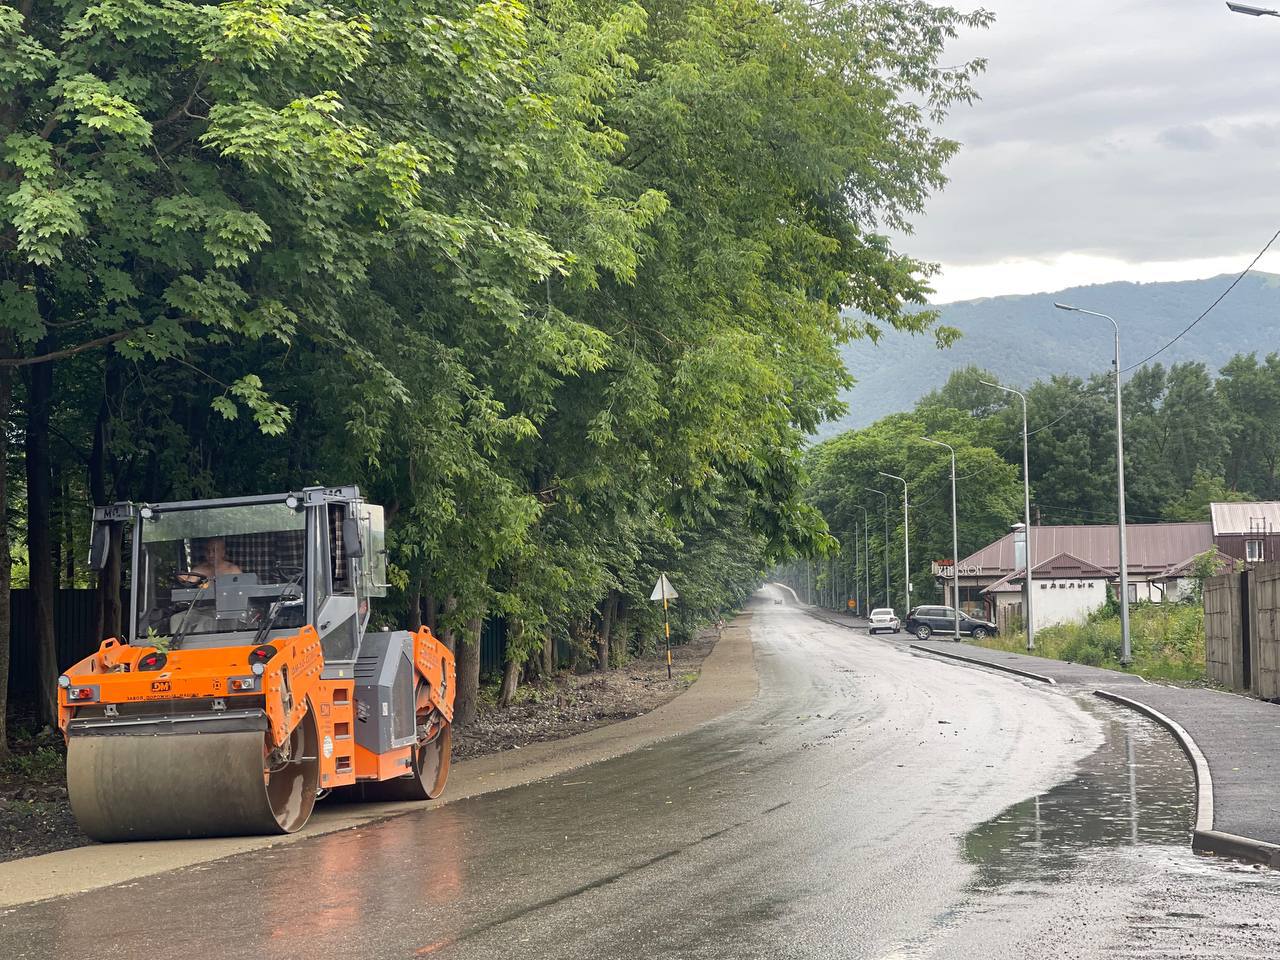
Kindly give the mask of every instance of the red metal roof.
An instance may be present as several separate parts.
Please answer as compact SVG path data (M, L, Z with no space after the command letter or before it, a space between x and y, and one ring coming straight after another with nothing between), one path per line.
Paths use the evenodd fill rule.
M1116 575L1114 571L1104 569L1094 564L1074 556L1064 552L1035 566L1032 577L1039 579L1083 580L1088 579L1114 579ZM1021 592L1025 578L1020 570L1002 578L983 591L987 593Z
M1161 572L1214 547L1212 524L1205 522L1186 523L1126 524L1129 572ZM1051 525L1032 527L1033 568L1064 553L1106 570L1118 570L1118 525ZM1003 577L1014 572L1014 534L1010 533L961 561L960 567L980 567L979 577Z

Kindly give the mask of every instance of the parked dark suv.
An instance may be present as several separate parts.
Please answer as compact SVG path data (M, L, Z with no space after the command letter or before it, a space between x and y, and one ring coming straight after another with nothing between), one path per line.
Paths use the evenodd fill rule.
M934 634L952 635L955 631L955 613L953 608L940 606L920 606L910 611L903 625L907 632L913 634L920 640L925 640ZM959 616L959 631L962 636L970 636L977 641L997 633L997 626L993 622L974 618L962 612Z

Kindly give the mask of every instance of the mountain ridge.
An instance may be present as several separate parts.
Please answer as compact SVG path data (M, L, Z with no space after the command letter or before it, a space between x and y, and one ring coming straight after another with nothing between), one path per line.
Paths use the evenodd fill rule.
M962 335L950 348L938 349L931 335L915 336L887 329L876 345L864 339L841 347L842 359L857 383L841 395L849 408L844 417L821 427L818 439L867 425L886 415L910 409L920 397L944 383L953 370L973 364L989 369L1011 386L1021 387L1059 372L1081 376L1110 369L1113 353L1113 331L1107 320L1055 310L1055 300L1114 316L1120 326L1122 368L1134 364L1161 348L1205 310L1234 280L1233 274L1195 280L1139 283L1123 281L1068 288L1053 292L996 296L935 305L941 324L957 328ZM1280 351L1280 275L1252 271L1191 331L1155 358L1166 365L1191 360L1204 361L1214 374L1235 353Z

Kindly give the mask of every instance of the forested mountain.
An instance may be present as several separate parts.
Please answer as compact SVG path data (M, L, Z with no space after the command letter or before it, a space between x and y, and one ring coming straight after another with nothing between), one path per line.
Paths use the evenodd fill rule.
M961 335L950 348L938 349L932 336L887 331L878 344L857 340L843 347L844 362L857 383L842 394L850 409L838 422L825 424L818 435L827 437L848 428L864 426L892 412L910 409L920 397L944 383L952 371L973 364L995 372L1010 385L1023 386L1058 373L1082 376L1109 370L1112 354L1112 330L1108 322L1054 310L1055 299L1113 315L1122 327L1122 364L1134 363L1158 349L1204 311L1225 289L1233 278L1222 276L1203 280L1141 284L1124 282L1071 288L1054 293L993 297L940 306L941 323L959 330ZM1202 361L1215 373L1236 353L1266 353L1280 348L1280 276L1256 272L1245 277L1205 320L1160 357L1161 362Z

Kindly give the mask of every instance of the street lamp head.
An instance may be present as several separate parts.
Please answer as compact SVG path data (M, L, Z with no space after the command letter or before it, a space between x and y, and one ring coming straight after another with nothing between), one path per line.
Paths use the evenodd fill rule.
M1060 302L1054 302L1054 306L1059 309L1067 311L1078 312L1080 308Z
M1256 17L1267 16L1280 16L1280 12L1273 9L1259 7L1247 4L1232 2L1228 0L1227 5L1229 10L1234 13L1242 14Z

